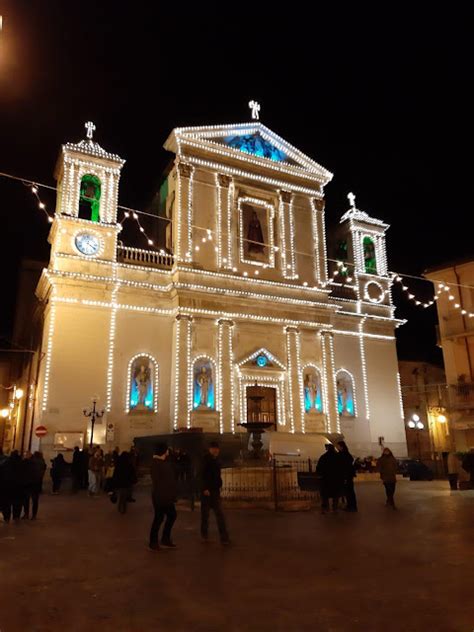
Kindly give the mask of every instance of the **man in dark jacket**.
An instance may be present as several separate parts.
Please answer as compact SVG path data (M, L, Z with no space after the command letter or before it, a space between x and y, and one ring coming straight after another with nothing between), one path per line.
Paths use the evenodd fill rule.
M329 498L332 498L332 508L334 512L337 511L339 497L341 496L343 483L343 470L342 463L337 453L333 444L329 443L325 445L326 453L321 456L317 465L316 472L319 476L321 480L321 486L322 514L329 510Z
M42 491L43 478L46 470L46 464L41 453L37 451L31 456L23 461L25 482L24 495L24 513L23 518L28 519L30 511L30 500L32 505L32 512L31 519L35 520L37 515L39 504L39 497Z
M209 516L211 508L215 514L220 537L221 543L225 545L230 543L229 537L221 504L220 491L222 487L221 466L218 458L220 450L217 442L211 442L208 453L203 458L201 473L201 535L204 542L208 540Z
M354 478L355 474L354 460L345 442L341 440L337 444L339 457L342 463L343 485L343 493L346 499L347 504L345 509L349 512L357 512L357 502L354 487Z
M83 459L82 455L78 446L75 446L73 453L72 460L71 470L72 480L72 492L77 493L82 486L83 466Z
M24 485L23 482L23 462L17 450L13 450L9 458L2 467L3 473L4 503L4 508L3 513L5 522L9 522L12 515L15 522L20 519L22 506Z
M157 551L161 548L158 543L159 530L164 519L166 517L161 539L161 546L168 548L176 548L171 537L171 531L177 516L175 505L177 494L177 484L175 471L172 463L167 460L168 454L167 444L161 443L156 446L151 466L152 490L152 499L154 510L154 517L150 532L149 547L150 551Z

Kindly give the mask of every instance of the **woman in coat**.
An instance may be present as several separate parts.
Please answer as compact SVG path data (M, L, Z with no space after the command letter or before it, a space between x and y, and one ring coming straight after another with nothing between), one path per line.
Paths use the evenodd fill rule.
M394 501L394 497L396 485L396 476L398 468L398 463L393 454L389 448L384 448L382 455L377 462L377 468L380 474L380 477L384 485L386 493L386 505L396 509Z

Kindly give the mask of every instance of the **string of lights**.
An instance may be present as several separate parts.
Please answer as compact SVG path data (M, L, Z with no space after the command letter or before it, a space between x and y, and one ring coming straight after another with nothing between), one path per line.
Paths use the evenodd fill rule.
M140 221L140 215L157 220L164 221L168 224L173 223L175 220L118 204L117 208L123 211L123 218L118 222L122 228L126 219L133 219L137 224L139 230L149 246L153 247L160 254L165 254L164 248L158 248ZM9 179L19 182L30 189L37 202L39 208L46 216L48 223L52 223L54 218L48 211L46 204L40 196L40 188L57 192L57 187L34 181L1 171L0 176ZM339 281L346 283L352 283L352 278L349 273L349 268L355 264L328 257L326 261L335 263L337 267L324 285ZM405 284L401 275L395 272L391 272L392 278L395 282L400 283L407 297L414 305L425 309L432 306L438 298L439 292L429 301L419 299ZM455 287L470 289L474 289L474 286L452 282L448 284L442 280L430 280L420 276L404 273L404 277L439 285L446 288ZM214 241L214 231L210 228L192 224L191 228L204 232L203 236L199 241L203 244ZM314 258L314 253L300 251L293 248L287 248L290 257L296 255ZM259 244L278 252L280 248L272 244L257 242L243 238L243 241ZM200 245L196 243L195 250L199 251ZM214 246L216 253L219 247ZM467 315L472 313L465 310Z

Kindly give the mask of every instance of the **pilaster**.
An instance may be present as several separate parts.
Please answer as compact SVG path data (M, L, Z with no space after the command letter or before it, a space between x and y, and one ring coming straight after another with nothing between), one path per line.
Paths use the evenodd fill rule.
M234 323L230 320L222 319L218 321L218 350L219 386L220 432L234 432L235 427L234 422L234 404L235 400L234 381L233 339L233 331Z

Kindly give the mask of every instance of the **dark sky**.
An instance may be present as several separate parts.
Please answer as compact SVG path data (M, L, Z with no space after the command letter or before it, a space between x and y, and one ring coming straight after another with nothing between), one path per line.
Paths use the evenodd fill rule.
M141 209L147 206L170 156L161 147L171 129L179 125L232 123L249 119L247 103L251 97L262 102L262 122L336 174L326 189L329 230L347 207L346 193L356 192L358 207L391 224L388 239L389 268L400 273L420 274L427 266L472 254L471 188L472 102L472 15L452 2L438 12L399 3L378 3L378 9L356 2L351 10L340 3L321 4L295 3L267 11L240 3L199 4L199 9L187 9L187 3L174 3L27 1L3 4L4 28L0 45L0 170L54 185L52 174L60 143L82 139L84 121L93 120L97 127L96 139L109 150L127 159L121 182L120 203ZM47 258L47 226L27 188L0 178L3 246L1 250L3 278L1 331L9 332L16 274L21 257ZM398 333L401 357L436 358L433 310L414 310L396 290L399 316L411 319ZM430 284L413 281L408 285L426 299L432 296ZM41 193L52 209L55 195Z

